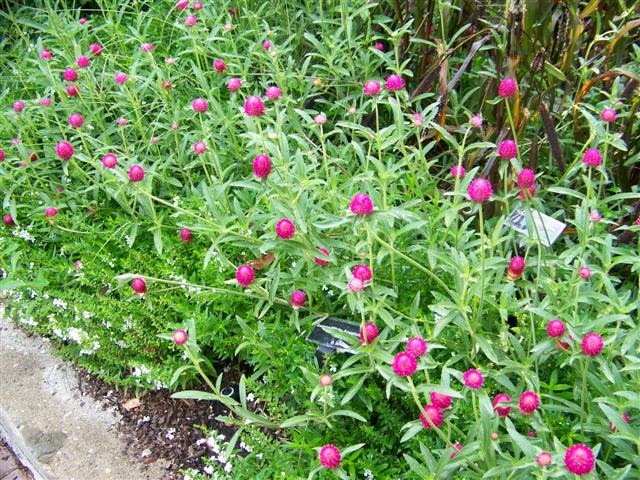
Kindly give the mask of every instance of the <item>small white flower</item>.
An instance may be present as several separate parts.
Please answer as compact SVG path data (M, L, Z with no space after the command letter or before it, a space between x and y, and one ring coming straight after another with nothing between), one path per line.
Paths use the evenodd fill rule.
M249 393L246 398L248 402L254 402L255 399L253 393Z

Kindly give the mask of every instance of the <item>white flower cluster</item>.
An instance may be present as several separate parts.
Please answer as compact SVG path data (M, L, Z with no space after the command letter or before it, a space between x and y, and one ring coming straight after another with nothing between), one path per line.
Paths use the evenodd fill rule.
M30 242L33 243L35 242L35 238L31 234L28 229L24 228L19 228L19 227L12 230L12 235Z

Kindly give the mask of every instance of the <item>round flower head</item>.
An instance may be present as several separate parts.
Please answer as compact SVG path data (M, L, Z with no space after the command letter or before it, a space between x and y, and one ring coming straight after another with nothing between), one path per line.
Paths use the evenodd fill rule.
M116 156L112 153L106 153L102 158L102 164L105 168L109 169L113 169L118 165L118 161Z
M499 96L504 97L509 97L513 96L516 92L517 88L517 84L514 78L507 77L501 81L498 91Z
M85 25L88 21L88 19L84 17L83 17L79 19L79 23L82 25Z
M233 24L229 23L226 23L224 26L225 31L227 32L231 32L233 29Z
M125 73L121 72L118 72L115 77L115 82L120 85L124 84L128 79L128 77Z
M271 46L271 42L268 39L263 42L262 46L264 50L269 50Z
M601 118L604 122L609 123L613 122L616 120L617 114L615 110L606 108L602 111L600 117L601 115Z
M165 63L168 65L172 65L175 64L175 59L173 57L169 57L165 59Z
M242 83L241 79L236 77L233 77L227 81L227 86L228 90L234 92L238 90L241 87Z
M372 81L367 81L364 85L364 90L363 90L365 95L375 95L379 94L381 90L381 86L377 81L371 80Z
M419 127L423 126L424 120L423 116L421 113L417 112L412 114L412 124L417 127Z
M184 22L187 27L190 27L196 25L197 21L198 21L196 15L191 14L186 17Z
M144 294L147 290L147 288L146 283L144 279L140 277L137 277L133 279L131 284L132 288L136 293L140 294Z
M90 61L88 57L83 55L82 55L78 57L76 63L78 67L82 68L86 68L90 65Z
M600 222L602 219L602 217L598 211L591 211L588 216L589 220L593 222Z
M213 64L215 70L219 73L223 73L226 69L226 65L224 61L220 59L216 59Z
M419 337L412 337L407 341L406 348L406 352L416 357L422 357L427 351L427 346L426 342L423 338Z
M191 242L192 238L192 233L188 228L185 228L181 229L179 234L182 241L182 242L187 243Z
M448 395L433 391L430 394L430 400L432 404L441 409L447 409L451 407L452 401L452 397Z
M362 264L353 268L352 273L353 277L358 279L364 282L368 281L372 279L372 274L371 269L366 265Z
M412 355L406 352L402 352L397 354L394 358L392 365L394 373L398 376L403 377L407 377L413 375L417 368L417 362L416 358Z
M559 319L555 319L550 321L547 325L547 334L551 337L560 337L564 334L565 330L565 326L563 322Z
M44 98L42 98L40 102L43 107L47 107L51 105L52 103L52 99L48 97Z
M385 48L383 43L379 41L374 43L374 48L379 51L384 51Z
M53 58L53 53L46 48L44 48L42 52L40 54L40 58L43 59L48 60L52 58Z
M254 281L255 275L253 268L249 265L241 265L236 271L236 279L240 285L244 288L248 286Z
M193 5L193 8L196 10L201 10L203 7L202 3L198 1L195 1Z
M533 413L538 407L540 402L539 397L535 392L530 391L526 391L520 396L519 403L519 409L523 415L529 415Z
M76 114L74 113L69 116L68 120L71 127L78 128L82 126L84 121L84 117L80 114Z
M329 265L328 261L319 257L314 257L314 261L318 266L325 267ZM324 248L320 248L319 250L322 255L328 257L330 255L328 250Z
M535 180L535 173L533 170L525 168L519 172L518 176L517 181L518 186L523 189L527 188L534 184Z
M5 157L5 154L4 150L0 149L0 162L4 161Z
M362 280L355 278L354 278L349 281L348 286L348 287L352 292L357 293L362 291L366 288L366 284Z
M603 338L599 334L594 332L590 332L583 337L581 344L581 348L583 353L588 356L596 356L600 353L603 348L604 344Z
M593 274L592 274L591 270L587 267L581 267L578 271L579 276L586 280L592 277Z
M507 403L511 401L511 397L505 393L500 393L494 397L493 403L494 411L501 417L506 417L510 414L511 406Z
M472 389L479 389L483 386L484 378L482 374L476 369L471 369L466 371L463 376L464 384L468 387Z
M164 80L162 83L162 88L167 91L171 89L173 86L171 82L167 80Z
M14 102L12 107L15 112L20 113L25 107L25 103L22 101L18 101Z
M439 428L442 424L443 420L443 414L442 410L438 407L434 405L427 405L423 407L424 413L420 413L420 419L422 424L424 428L429 429L434 426Z
M569 472L576 475L585 475L591 472L595 465L595 461L593 451L587 446L583 444L576 444L569 448L565 454L564 461Z
M505 139L507 140L502 141L498 147L498 153L500 157L507 159L512 159L517 157L517 146L515 141L510 139Z
M390 91L395 91L402 90L405 85L404 81L401 76L394 74L389 76L386 80L385 84L385 88Z
M182 329L179 329L174 331L172 336L173 340L176 345L182 345L186 343L188 339L188 336L186 331Z
M589 167L596 168L602 164L602 156L598 150L594 148L589 148L591 149L586 150L583 156L583 163Z
M129 122L128 121L126 118L121 117L116 120L117 125L121 126L125 126L128 125Z
M300 290L295 290L292 294L290 299L291 303L294 308L298 308L304 306L304 305L306 301L306 295L304 291Z
M455 178L460 178L462 179L465 175L465 170L463 166L461 165L454 165L451 170L451 175Z
M542 451L536 458L536 461L539 466L544 467L549 466L552 462L552 457L550 453L546 451Z
M324 374L320 377L319 381L320 385L324 387L326 387L332 384L333 383L333 379L331 375L329 374Z
M189 0L179 0L177 3L176 8L180 11L184 10L185 9L189 6Z
M263 101L260 97L256 96L249 96L244 103L244 111L246 115L251 116L262 116L264 112L264 105Z
M196 154L199 155L203 154L207 149L206 143L202 141L198 141L193 145L193 149Z
M57 143L55 149L56 155L63 160L69 160L73 156L74 152L74 148L69 142L65 141L61 141Z
M89 49L92 55L96 56L100 56L102 52L102 48L103 49L101 45L97 43L94 43L90 45Z
M460 443L456 442L454 445L455 450L452 452L449 458L452 459L454 459L457 455L458 451L461 451L463 447Z
M327 118L325 114L323 113L319 113L314 117L313 122L317 125L323 125L327 123Z
M525 262L524 258L519 256L515 256L510 260L509 264L508 271L512 276L516 277L520 277L525 268Z
M478 114L475 114L471 116L470 121L471 125L477 128L481 128L483 124L483 120L482 116Z
M155 47L153 44L149 43L145 43L141 45L141 51L147 53L148 53L155 49Z
M208 104L206 100L202 98L196 98L192 103L192 107L194 111L199 112L203 112L207 111L208 107Z
M78 77L78 75L76 71L72 68L68 68L64 70L63 75L64 80L68 82L75 81Z
M67 86L66 91L68 95L68 96L73 97L78 95L79 91L78 87L76 85L72 84Z
M272 86L268 87L265 93L265 96L270 100L276 100L281 97L282 93L279 87L275 86Z
M128 171L128 175L131 182L139 182L143 180L145 174L144 170L141 166L137 165L132 165Z
M271 161L268 156L263 154L258 154L255 158L253 162L253 168L255 176L260 179L264 179L268 177L271 171L272 167Z
M378 337L379 333L377 326L373 323L365 323L361 329L359 335L361 344L364 345L370 344Z
M276 233L279 238L285 239L289 239L293 237L295 233L295 226L293 222L288 218L284 218L279 221L276 225Z
M159 142L160 138L156 136L152 136L154 137L151 137L150 142L153 144L157 144Z
M372 212L374 207L371 199L368 195L361 193L357 193L353 198L350 204L350 209L354 214L358 215L363 216L367 215Z
M489 180L483 178L479 178L473 180L469 185L467 192L469 196L472 201L480 203L489 200L493 192L491 184Z
M338 468L341 462L341 454L339 450L333 445L329 444L322 447L319 452L319 460L321 464L324 468L330 469L334 469Z
M45 216L48 217L53 217L57 215L58 214L58 210L57 209L53 207L50 207L45 210Z
M16 225L14 221L12 216L8 214L7 214L3 216L3 223L9 227L13 227Z

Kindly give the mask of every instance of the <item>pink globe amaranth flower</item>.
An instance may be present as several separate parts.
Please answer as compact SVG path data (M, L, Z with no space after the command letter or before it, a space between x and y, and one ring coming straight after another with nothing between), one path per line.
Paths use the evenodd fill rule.
M513 96L516 92L517 88L517 84L516 80L510 77L507 77L501 81L498 91L499 96L504 97L509 97Z
M617 116L617 114L615 110L606 108L602 111L600 116L603 121L607 123L611 123L615 121Z
M477 128L481 128L483 124L483 120L482 116L478 114L471 115L470 122L472 126Z
M0 162L4 161L5 157L5 154L4 150L0 149Z
M543 451L536 457L536 461L538 465L544 468L552 463L552 457L550 453L546 451Z
M97 43L94 43L90 45L89 49L91 54L95 56L100 56L102 52L103 48L102 45L101 45Z
M119 118L118 118L116 122L118 126L124 126L128 125L129 122L128 121L126 118L121 117Z
M267 155L259 154L254 159L253 164L253 168L255 176L260 179L266 179L269 175L272 168L272 164L270 159Z
M204 154L207 149L207 146L205 142L201 141L197 141L192 147L194 152L198 155Z
M298 308L303 307L306 301L306 295L304 291L300 290L295 290L292 294L290 298L292 306L295 308Z
M554 337L556 338L560 337L564 334L565 330L565 325L561 320L557 319L552 319L547 325L547 333L550 337Z
M401 90L405 87L405 83L400 75L392 74L386 80L385 84L385 88L390 91L397 91Z
M12 216L8 214L7 214L3 216L3 222L6 226L10 227L14 227L16 225Z
M118 161L116 156L112 153L107 153L102 157L101 161L103 166L108 169L113 169L118 165Z
M28 165L28 163L24 161L20 161L19 164L20 167L27 167Z
M591 278L593 274L592 274L591 270L587 267L581 267L578 271L579 276L586 280Z
M76 85L72 84L67 86L66 91L68 95L68 96L73 97L78 95L79 91L78 87Z
M167 91L171 89L172 87L172 83L168 80L164 80L162 83L162 88Z
M194 111L199 112L203 112L207 111L208 107L208 104L206 100L202 98L196 98L192 103L192 107Z
M269 39L268 39L263 42L262 46L264 50L269 50L271 47L271 43Z
M376 50L380 51L384 51L385 49L384 45L382 42L378 41L379 42L375 42L374 47Z
M466 172L465 171L464 167L461 165L454 165L451 170L451 175L455 178L462 178L464 177Z
M43 107L47 107L51 105L52 103L52 99L48 97L44 98L42 98L40 102Z
M179 127L180 126L176 123L174 123L171 125L171 129L173 130L177 130Z
M370 214L373 210L374 207L371 198L367 195L363 193L357 193L353 198L350 204L350 208L351 212L357 215L364 216Z
M532 438L537 438L537 432L532 430L528 432L527 435Z
M535 392L531 391L526 391L519 397L519 409L523 415L529 415L533 413L538 407L540 402L539 397Z
M416 357L422 357L427 351L427 343L423 338L419 337L412 337L407 341L406 348L406 352Z
M581 444L576 444L569 448L565 454L564 461L566 466L570 473L577 475L585 475L591 472L595 465L595 461L593 452L587 445Z
M151 143L153 144L157 144L159 142L160 138L156 136L153 136L150 140Z
M138 165L132 165L128 171L128 175L131 182L139 182L143 180L144 178L145 173L143 167L142 167Z
M198 21L196 15L191 14L186 17L184 22L187 27L190 27L196 25L197 21Z
M602 156L599 151L595 148L591 148L586 150L583 156L583 163L589 167L596 168L602 164Z
M438 407L434 405L427 405L423 407L424 413L420 413L420 420L424 428L429 429L434 426L439 428L442 424L443 420L443 414L442 410Z
M457 455L458 451L461 451L463 447L460 443L456 442L454 445L455 450L451 453L450 458L450 459L454 459Z
M265 93L265 96L270 100L276 100L281 97L282 93L279 87L275 86L272 86L268 87Z
M147 288L146 283L144 279L140 277L135 277L132 281L131 285L133 290L138 294L144 294L147 290Z
M226 65L224 61L220 59L216 59L213 64L214 69L219 73L223 73L226 69Z
M196 10L201 10L203 8L203 4L201 2L197 1L195 3L194 1L193 8Z
M40 57L41 59L50 60L53 56L52 52L50 51L46 48L44 48L40 54Z
M506 404L511 402L511 398L508 394L504 393L500 393L494 397L493 404L494 411L501 417L506 417L510 414L511 406L507 405L501 406L501 404Z
M79 23L82 25L85 25L88 21L88 19L84 17L83 17L79 19Z
M78 67L82 68L86 68L90 65L90 61L88 57L83 55L82 55L78 57L76 63Z
M189 6L189 0L179 0L177 3L176 8L180 11L184 10L185 9Z
M319 381L320 385L324 387L326 387L332 384L333 383L333 379L331 375L329 374L324 374L320 377Z
M14 145L18 145L20 142L20 138L18 137L14 137L12 140L12 144Z
M595 222L600 222L602 219L602 217L598 211L591 211L588 216L589 220Z
M58 210L57 209L53 207L50 207L46 209L44 213L46 217L54 217L58 214Z
M25 103L22 101L18 101L14 102L12 107L15 112L20 113L25 107Z
M264 102L260 97L256 96L249 96L244 103L244 111L246 115L251 116L262 116L264 112Z
M293 237L295 233L295 226L293 222L288 218L284 218L277 222L276 227L276 233L279 238L285 239L289 239Z
M327 117L324 113L320 113L316 115L313 120L314 124L319 125L323 125L327 123Z
M362 291L366 288L366 284L362 280L355 278L354 278L349 281L348 286L348 287L352 292L357 293Z
M520 190L519 195L520 198L525 202L531 199L535 196L536 189L536 185L534 184L525 189Z
M229 23L226 23L224 26L225 31L227 32L231 32L233 29L233 24Z
M602 351L604 344L603 338L599 334L594 332L590 332L583 337L581 344L581 348L583 353L588 356L596 356Z
M74 152L74 148L69 142L65 141L61 141L57 143L55 149L56 155L63 160L69 160L73 156Z
M175 64L175 59L172 57L168 57L165 59L165 63L168 65L172 65Z
M188 228L185 228L181 229L179 234L182 241L182 242L187 243L191 242L192 238L192 233Z
M402 352L397 354L394 358L392 366L394 372L397 376L404 377L408 377L414 374L417 368L417 362L416 358L412 355L406 352Z
M423 116L421 113L417 112L412 114L412 124L417 127L419 127L423 126L424 120Z
M72 68L66 68L63 73L63 77L65 81L70 82L77 80L78 76L77 71Z
M319 257L314 257L314 261L318 266L325 267L329 265L329 262ZM322 255L327 257L331 256L330 255L328 250L324 248L320 248L319 250Z
M515 141L510 139L505 139L507 140L502 141L498 147L498 153L500 157L507 159L512 159L517 157L517 146Z
M466 371L463 376L464 384L468 387L472 389L479 389L483 386L484 382L484 378L482 374L476 369L471 369Z
M520 188L524 189L529 187L533 185L535 181L535 173L532 169L525 168L519 172L517 179L517 183Z
M519 256L516 256L511 259L509 263L508 272L512 277L519 278L522 274L526 266L524 258Z
M155 49L155 47L153 44L149 43L143 43L141 46L141 51L147 53L148 53Z
M432 404L439 408L443 410L450 408L452 403L452 397L448 395L439 393L439 392L434 391L430 393L430 400Z
M321 465L325 468L332 470L338 468L341 462L341 454L337 447L333 445L329 444L322 447L319 452L319 460Z
M370 344L378 337L379 333L378 327L373 323L365 323L363 327L360 328L359 337L362 345L366 345Z
M254 281L255 277L255 273L253 269L250 265L240 265L236 271L236 279L240 285L244 288L250 285Z
M83 264L82 261L78 260L75 260L73 264L75 270L81 270L83 268Z
M240 78L235 77L230 79L227 82L227 86L228 90L234 92L241 88L242 82Z
M471 200L475 202L480 203L489 200L493 192L493 189L489 180L483 178L474 179L469 185L467 192Z
M116 74L115 78L115 82L120 85L124 84L128 79L128 77L125 73L121 72L120 72Z
M623 411L621 414L623 422L625 423L629 423L630 419L630 418L629 414ZM615 433L618 432L618 428L612 423L614 422L610 422L609 425L610 430Z
M352 273L353 277L358 279L364 282L368 281L372 279L372 274L371 269L366 265L362 264L353 268Z
M71 127L78 128L82 126L84 122L84 120L83 115L74 113L69 116L68 120Z
M367 81L364 85L363 91L365 95L375 95L379 94L381 90L381 86L378 81L373 80L369 80L371 81Z
M177 345L182 345L186 343L188 339L188 336L186 331L182 329L179 329L174 331L172 335L174 343Z

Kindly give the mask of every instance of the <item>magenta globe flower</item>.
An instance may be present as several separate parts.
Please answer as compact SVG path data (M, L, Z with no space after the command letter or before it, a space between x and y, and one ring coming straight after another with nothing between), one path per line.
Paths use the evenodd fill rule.
M255 158L253 162L253 168L256 178L263 179L267 178L271 172L272 166L270 158L266 155L262 154L258 154Z
M65 81L70 82L75 81L78 77L78 75L76 71L72 68L66 68L63 73L63 77Z
M434 405L427 405L423 407L424 413L420 413L420 420L422 424L425 429L429 429L435 426L439 428L442 424L443 420L443 414L442 410L438 407Z
M501 417L506 417L510 414L511 406L507 403L511 402L511 398L508 394L504 393L500 393L494 397L493 403L494 411Z
M547 333L550 337L554 337L556 338L560 337L564 334L565 330L565 326L563 322L558 319L554 319L549 322L547 326Z
M600 166L602 163L602 155L598 150L594 148L589 148L591 149L586 150L583 156L583 163L589 167L595 168Z
M131 182L139 182L143 180L144 178L145 173L143 167L142 167L138 165L134 165L129 169L128 174L129 178Z
M606 108L602 111L600 116L603 121L607 123L611 123L615 121L617 116L617 114L615 110Z
M359 333L360 341L362 345L367 345L372 343L379 335L379 331L377 327L374 323L365 323L363 327L361 328Z
M131 284L132 288L136 293L140 295L144 294L147 290L147 288L146 283L144 279L140 277L137 277L133 279Z
M255 278L255 274L253 268L249 265L240 265L236 271L236 279L239 284L244 288L248 287L253 282Z
M48 217L54 217L58 214L58 210L54 207L50 207L45 210L45 216Z
M372 212L374 207L371 199L368 195L361 193L357 193L353 198L350 204L350 209L354 214L362 216L366 216Z
M303 307L306 301L306 295L304 291L300 290L297 290L292 293L290 300L293 307L294 308L298 308Z
M569 448L565 454L564 461L569 472L576 475L585 475L591 472L595 465L595 460L593 452L587 445L581 444L576 444Z
M275 86L271 86L266 89L265 95L268 99L273 101L278 99L281 97L282 93L279 87Z
M523 415L529 415L533 413L538 407L540 402L539 397L535 392L530 391L526 391L520 396L519 403L519 409Z
M279 238L285 239L289 239L293 237L296 231L294 223L288 218L284 218L279 221L276 225L276 233Z
M226 65L224 61L220 59L216 59L213 64L215 70L219 73L223 73L226 69Z
M264 112L264 105L263 101L260 97L256 96L249 96L244 103L244 111L246 115L251 116L262 116Z
M479 178L472 181L469 185L467 192L471 200L475 202L480 203L489 200L493 192L493 189L489 180L483 178Z
M108 169L113 169L118 165L118 161L116 156L112 153L108 153L103 156L101 160L104 167Z
M77 66L81 68L85 68L89 67L90 63L89 57L82 55L80 56L79 56L76 62Z
M192 107L194 111L199 112L203 112L207 111L208 107L208 103L205 99L201 98L196 98L192 103Z
M61 141L57 143L55 149L56 155L63 160L69 160L73 156L74 152L74 148L69 142L65 141Z
M406 352L402 352L397 354L394 358L392 366L394 372L397 376L402 377L408 377L412 375L416 372L417 366L417 362L416 358L412 355Z
M379 94L381 90L381 86L378 82L374 80L369 80L371 81L367 81L364 85L364 89L363 90L365 95L367 95L371 96Z
M463 376L464 384L468 387L472 389L479 389L483 386L484 382L484 378L482 374L476 369L471 369L466 371Z
M325 267L329 265L328 261L320 257L314 257L314 261L318 266ZM329 257L330 255L328 250L324 248L320 248L319 250L322 255L326 257Z
M84 119L82 115L74 113L70 115L68 119L70 127L79 128L83 125Z
M182 329L178 329L180 330L175 330L172 335L173 340L176 345L182 345L186 343L188 339L188 336L186 331Z
M532 169L525 168L519 172L518 176L517 181L518 186L523 189L528 188L535 183L535 173Z
M593 357L598 355L602 351L604 344L603 338L599 334L594 332L590 332L584 336L581 343L581 347L582 351L585 355Z
M407 342L406 348L406 352L416 357L422 357L427 351L427 343L423 338L419 337L411 337Z
M430 400L432 404L439 408L443 410L450 408L452 403L452 397L448 395L439 393L439 392L434 391L430 393Z
M353 277L358 279L364 282L368 281L372 279L372 274L371 269L366 265L362 264L353 268L352 273Z
M513 96L517 90L517 83L514 78L507 77L501 81L498 91L499 96L508 98Z
M242 82L240 78L234 77L227 81L227 87L229 91L234 92L238 90L239 90L242 85Z
M502 141L498 147L498 153L500 157L507 159L512 159L517 157L517 147L516 142L510 139L505 139L507 140Z
M179 235L183 243L187 243L191 242L192 238L192 231L187 228L183 228L182 230L181 228Z
M324 468L328 469L333 470L338 468L341 462L341 454L337 447L333 445L329 444L322 447L319 452L319 459L320 463Z
M405 85L404 81L400 75L393 74L389 76L386 80L385 84L385 88L390 91L398 91L403 89Z
M97 57L101 55L103 49L102 45L101 45L97 43L94 43L90 45L89 49L91 54Z
M451 170L451 174L454 178L458 178L462 179L465 175L465 168L461 165L454 165Z

